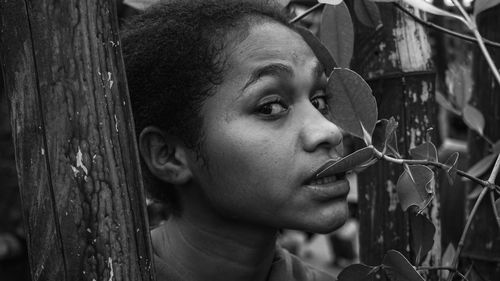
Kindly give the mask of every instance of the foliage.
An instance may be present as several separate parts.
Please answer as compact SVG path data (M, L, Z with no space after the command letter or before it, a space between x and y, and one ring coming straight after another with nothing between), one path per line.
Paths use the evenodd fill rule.
M441 278L451 280L455 274L473 281L475 272L472 268L464 275L457 271L459 256L472 220L480 203L487 193L500 193L500 186L494 184L500 168L500 139L494 143L484 135L485 120L481 112L469 104L470 92L462 90L455 99L448 100L442 96L437 96L437 101L445 108L462 117L466 125L489 142L492 153L485 157L466 172L457 169L458 153L454 153L443 163L438 162L436 146L429 140L408 151L411 159L403 159L397 150L396 139L396 129L398 125L394 118L377 120L377 106L370 87L359 75L347 68L352 57L353 39L352 21L347 6L339 1L318 1L328 4L323 11L322 27L320 36L321 42L308 34L304 37L323 65L331 66L333 61L338 62L338 67L326 67L328 79L327 90L332 97L329 101L333 120L343 130L364 141L365 147L331 163L327 168L318 174L334 172L339 173L366 167L380 160L403 165L404 169L398 180L396 188L402 208L409 213L412 236L411 244L416 253L414 264L417 268L432 247L436 229L429 219L421 214L433 199L436 179L435 169L440 169L446 172L449 182L454 183L457 174L477 183L481 190L463 232L457 250L450 243L442 257L442 265L433 267L420 269L433 270L441 270ZM414 266L399 252L390 249L379 266L355 264L344 269L339 276L339 280L378 280L384 274L390 281L402 280L415 281L423 279ZM471 18L456 0L452 1L461 10L462 16L442 10L423 0L402 0L413 7L436 15L454 18L466 24L474 34L476 43L484 46L484 40L477 31L475 16L485 10L500 4L500 0L476 0L474 13ZM394 0L355 0L354 10L361 23L376 30L381 26L380 13L374 2L398 2ZM499 83L500 77L485 48L480 47ZM500 199L494 203L494 215L500 224ZM494 166L488 180L479 179L493 166ZM334 57L329 59L329 52Z

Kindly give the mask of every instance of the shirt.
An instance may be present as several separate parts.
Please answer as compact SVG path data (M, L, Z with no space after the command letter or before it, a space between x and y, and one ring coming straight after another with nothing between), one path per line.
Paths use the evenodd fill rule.
M278 247L268 276L267 281L333 281L337 279L329 274L310 265L305 263L295 256L291 254L286 250ZM187 281L183 273L177 270L175 264L169 265L162 260L159 256L155 255L155 266L157 277L157 281Z

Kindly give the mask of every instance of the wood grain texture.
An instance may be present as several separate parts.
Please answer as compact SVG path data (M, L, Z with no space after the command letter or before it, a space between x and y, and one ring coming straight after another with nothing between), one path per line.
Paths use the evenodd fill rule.
M1 0L0 4L2 40L1 59L5 76L6 89L11 103L11 120L16 152L16 159L29 247L31 268L33 280L153 280L151 248L145 210L145 203L125 74L119 43L115 1L15 1Z
M435 81L435 74L432 68L430 47L425 30L389 4L379 4L384 27L376 31L366 27L356 21L355 26L356 32L355 55L352 63L353 69L362 75L372 87L379 110L379 119L394 116L399 125L397 132L399 151L405 158L409 158L408 149L425 141L427 128L434 128L431 134L433 143L439 142L437 138L437 107L434 101ZM361 261L374 265L379 264L387 251L393 249L401 252L414 263L415 254L410 244L411 235L408 215L400 207L395 188L403 167L380 161L360 174L359 179L360 245ZM437 228L434 247L431 254L424 264L439 264L440 254L439 200L435 200L427 215L432 219Z

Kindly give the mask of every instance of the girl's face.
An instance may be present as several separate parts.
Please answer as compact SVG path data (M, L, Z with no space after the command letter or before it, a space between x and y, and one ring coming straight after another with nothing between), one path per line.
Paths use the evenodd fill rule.
M328 232L340 226L345 220L348 212L346 198L349 188L347 181L333 178L311 181L318 170L327 160L340 157L342 136L338 127L329 121L329 110L326 104L328 98L324 91L326 77L317 59L309 47L297 33L282 25L268 22L252 25L248 37L229 51L228 66L223 83L216 88L216 93L207 99L201 111L204 121L204 139L202 151L208 161L204 163L195 157L191 158L190 164L198 196L218 216L268 227L300 229L315 232Z

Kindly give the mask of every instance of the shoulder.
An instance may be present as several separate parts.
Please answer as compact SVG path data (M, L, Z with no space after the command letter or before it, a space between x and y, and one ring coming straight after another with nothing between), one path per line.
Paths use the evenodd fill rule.
M286 250L281 248L276 248L276 256L272 266L268 281L334 281L337 279L328 273L304 262L296 256L290 253Z

